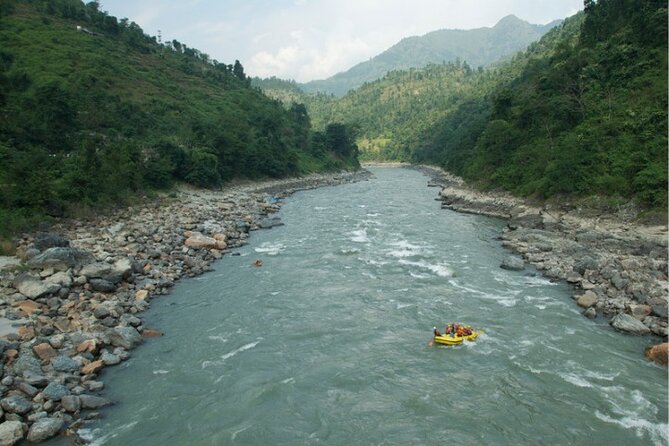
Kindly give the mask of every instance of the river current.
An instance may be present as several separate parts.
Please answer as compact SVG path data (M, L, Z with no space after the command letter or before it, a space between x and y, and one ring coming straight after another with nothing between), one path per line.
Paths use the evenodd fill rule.
M506 254L497 238L505 222L440 209L436 189L426 187L427 178L415 170L374 167L371 181L300 192L287 199L279 214L286 226L253 233L249 244L214 264L215 271L179 283L171 295L156 299L144 316L146 326L166 332L133 351L131 360L104 371L105 396L119 402L82 433L97 445L552 445L667 445L667 369L648 363L640 353L651 340L624 335L612 330L603 318L592 321L582 316L567 285L552 283L532 269L516 272L498 268ZM486 332L475 342L454 347L428 346L434 324L442 329L450 321L467 323Z

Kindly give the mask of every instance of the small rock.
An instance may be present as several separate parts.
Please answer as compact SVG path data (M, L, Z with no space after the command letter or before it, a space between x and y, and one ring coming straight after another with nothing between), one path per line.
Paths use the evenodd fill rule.
M142 332L142 336L145 337L158 337L163 336L163 333L157 330L151 329L144 329Z
M78 353L91 352L91 353L96 351L97 347L97 341L94 339L90 339L82 342L77 346L76 350Z
M108 366L115 365L119 364L121 361L120 357L109 352L105 350L101 354L100 358L104 364Z
M584 314L587 318L592 319L596 318L597 314L595 308L593 307L588 307L584 312Z
M86 365L81 368L81 372L86 375L91 374L97 373L98 371L104 367L104 365L103 360L96 360Z
M100 381L90 380L85 382L84 381L84 385L89 391L94 392L98 392L104 389L104 383Z
M148 298L149 292L148 290L140 290L135 293L135 298L140 300L144 300Z

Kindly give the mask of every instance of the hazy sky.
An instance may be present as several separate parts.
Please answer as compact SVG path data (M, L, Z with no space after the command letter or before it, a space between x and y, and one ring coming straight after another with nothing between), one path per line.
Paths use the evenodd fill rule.
M583 5L583 0L266 0L101 0L101 9L118 18L126 17L140 25L148 35L157 35L161 29L163 41L175 39L207 54L220 62L232 63L239 58L248 75L264 77L275 76L302 82L326 78L380 53L405 37L424 34L439 29L468 29L493 25L504 16L513 14L532 23L543 24L575 14Z

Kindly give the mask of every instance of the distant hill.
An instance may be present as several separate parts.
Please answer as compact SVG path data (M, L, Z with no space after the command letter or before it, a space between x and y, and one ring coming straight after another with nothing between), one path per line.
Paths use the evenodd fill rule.
M503 18L492 28L485 27L471 30L454 30L448 29L431 32L422 36L415 36L406 38L374 58L356 65L350 69L324 80L317 80L301 85L306 92L324 92L342 96L352 89L381 78L390 71L423 67L429 64L438 64L460 60L475 68L488 65L504 57L523 49L561 22L557 20L546 25L537 25L531 24L512 15Z

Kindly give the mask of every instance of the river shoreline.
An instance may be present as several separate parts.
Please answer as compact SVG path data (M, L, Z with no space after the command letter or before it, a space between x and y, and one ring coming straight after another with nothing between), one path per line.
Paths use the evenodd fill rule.
M76 436L76 430L86 422L99 417L98 409L113 403L100 395L104 388L101 376L105 367L116 365L129 358L131 350L148 338L163 334L147 327L139 315L148 308L152 299L167 293L180 278L196 276L212 269L211 263L246 243L252 231L282 224L273 214L280 209L281 199L297 191L364 180L370 177L369 171L314 174L300 178L254 182L239 182L216 191L182 187L166 196L86 221L66 221L53 226L48 232L25 236L20 240L16 258L4 258L0 265L0 349L3 359L0 384L0 444L14 444L23 440L39 442L63 432Z
M99 418L99 409L112 403L100 395L104 391L103 370L128 359L131 351L147 338L162 335L146 325L140 317L153 298L167 294L180 278L197 276L211 269L211 263L246 243L252 231L282 224L272 214L279 210L282 198L297 191L367 179L370 172L362 171L274 181L237 183L217 192L184 187L166 196L86 221L69 221L52 227L49 232L23 237L17 250L21 259L4 259L0 268L0 347L3 357L0 408L0 444L14 444L22 440L43 441L65 430L72 435L88 420ZM461 180L432 167L414 167L431 177L427 185L441 188L440 199L444 208L508 219L501 243L524 259L519 264L510 260L505 267L522 268L522 262L530 262L550 278L569 281L576 291L574 297L587 316L626 317L616 328L667 338L667 314L666 228L636 228L635 224L611 222L609 218L593 221L556 210L535 207L504 194L485 194L466 188Z
M635 222L636 215L628 208L619 209L617 213L601 212L601 209L588 209L544 203L531 203L500 191L482 192L468 187L463 180L435 167L429 166L414 167L430 177L428 185L440 188L439 197L444 209L506 219L508 224L500 236L503 246L514 253L500 267L522 270L526 262L532 265L550 279L566 281L573 286L575 304L581 307L585 316L590 318L607 317L613 327L628 334L649 336L649 344L664 343L647 350L649 358L666 365L668 328L667 311L669 284L667 280L667 226L651 226Z

